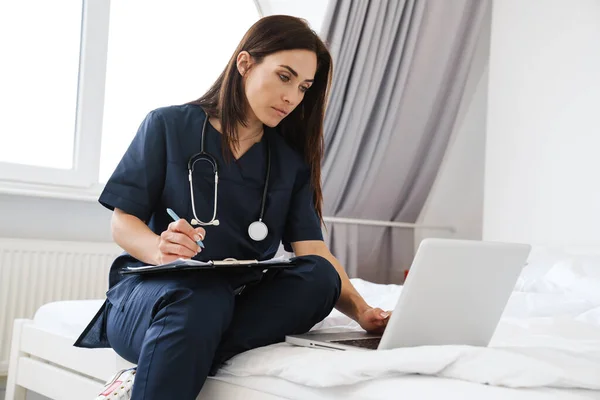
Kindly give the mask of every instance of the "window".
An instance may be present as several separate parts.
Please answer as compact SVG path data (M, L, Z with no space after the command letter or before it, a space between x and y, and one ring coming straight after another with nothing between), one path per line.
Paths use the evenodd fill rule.
M12 189L11 182L18 185L23 183L76 188L91 188L97 180L97 149L101 132L96 119L99 99L103 97L106 53L106 35L108 24L108 2L93 1L51 2L34 0L26 2L0 2L2 49L7 49L11 62L0 65L1 84L11 91L0 91L1 105L0 124L2 156L0 163L0 178L3 188Z
M34 9L29 2L6 1L0 3L0 45L3 60L0 75L0 129L3 144L0 148L0 161L10 163L66 169L71 169L73 164L79 59L82 7L81 1L58 2L38 2Z
M85 190L96 194L115 168L145 115L154 108L191 101L201 96L215 80L226 64L246 30L260 17L253 0L224 0L207 2L195 0L171 0L167 2L88 0L61 2L50 2L46 0L30 0L26 2L0 1L0 50L6 63L0 63L0 187L33 185L49 190Z

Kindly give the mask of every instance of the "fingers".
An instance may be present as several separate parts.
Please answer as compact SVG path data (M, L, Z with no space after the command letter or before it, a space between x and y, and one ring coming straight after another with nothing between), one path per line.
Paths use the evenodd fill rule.
M192 258L202 249L186 235L180 233L167 230L162 233L159 245L159 249L162 254L170 254L186 258Z
M374 324L382 329L385 329L389 321L389 317L391 316L391 312L387 311L383 311L383 310L379 308L377 308L373 309L373 314L374 319L373 322Z
M165 231L163 237L165 241L181 245L194 252L194 255L202 250L197 243L188 236L179 232Z
M368 332L377 333L383 332L386 328L392 314L392 311L385 311L380 308L370 308L364 316L365 318L361 324Z
M373 314L376 319L379 320L383 320L388 319L391 314L392 313L384 311L380 308L374 308L373 310Z
M179 258L192 258L202 251L201 244L207 232L201 227L194 229L186 220L180 219L169 225L167 230L161 233L158 247L160 252L161 263L167 263L175 260Z
M195 229L186 221L181 218L179 221L173 222L169 225L168 230L181 233L186 235L194 242L196 242L204 240L205 234L205 229L200 227Z
M168 242L162 241L159 249L163 256L168 255L172 255L177 257L175 258L191 258L195 256L197 252L192 251L186 247L179 244Z
M206 233L205 229L201 227L199 227L194 229L196 233L196 234L200 236L200 239L198 240L204 240Z
M168 230L182 233L188 236L190 239L195 241L194 238L196 234L195 230L194 229L187 221L183 219L180 219L176 221L169 224Z

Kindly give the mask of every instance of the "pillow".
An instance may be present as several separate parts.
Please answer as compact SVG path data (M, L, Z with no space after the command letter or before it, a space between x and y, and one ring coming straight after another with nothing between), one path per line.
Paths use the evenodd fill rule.
M596 255L578 255L559 261L544 275L543 280L548 286L552 286L557 290L588 301L595 306L600 306L600 256Z
M515 291L530 292L538 292L545 293L552 292L556 289L542 280L546 274L554 265L558 261L567 257L567 253L560 249L543 246L532 246L527 262L520 275L515 286Z

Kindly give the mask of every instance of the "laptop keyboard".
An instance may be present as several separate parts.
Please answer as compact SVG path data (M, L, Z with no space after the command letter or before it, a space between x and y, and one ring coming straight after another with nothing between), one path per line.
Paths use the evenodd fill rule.
M359 339L343 340L331 341L332 343L336 343L346 345L364 348L376 350L382 338L366 338L364 339Z

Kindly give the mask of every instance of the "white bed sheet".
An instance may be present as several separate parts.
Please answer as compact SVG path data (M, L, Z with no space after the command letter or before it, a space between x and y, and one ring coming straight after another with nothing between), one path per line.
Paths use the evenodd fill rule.
M337 400L341 399L380 400L396 399L409 400L435 400L450 399L473 400L559 400L600 400L600 392L586 390L546 389L517 389L489 386L458 380L428 376L411 375L396 377L382 378L350 385L322 388L316 388L301 385L281 379L268 376L236 377L225 377L221 376L213 379L219 379L229 383L295 400Z
M296 383L276 376L233 376L227 373L227 367L214 378L235 385L261 391L291 399L321 399L325 400L342 398L363 399L377 399L394 397L427 399L428 398L474 398L499 399L503 398L520 399L571 399L575 400L600 399L600 391L539 388L531 389L514 389L484 385L460 380L429 376L410 375L406 376L382 377L352 384L330 387L313 387ZM537 329L558 316L582 322L591 326L600 325L600 304L595 305L594 298L595 292L588 290L590 296L572 295L579 292L572 286L567 290L559 290L557 286L534 292L515 291L504 314L504 321L521 321L521 325L510 324L510 329L522 329L530 333L532 327L526 324L537 323ZM56 302L44 305L36 313L34 320L37 326L65 337L75 339L102 304L102 300L84 300ZM397 285L377 285L356 279L352 282L369 302L385 308L393 308L402 288ZM327 318L312 329L322 329L331 327L357 329L357 324L335 310ZM560 276L560 270L555 268L550 276ZM507 325L500 325L500 333ZM587 279L585 285L589 289L590 283ZM572 276L567 281L573 284Z
M359 367L349 358L346 363L337 363L339 369L327 368L336 361L333 357L350 357L343 353L327 353L331 363L323 364L317 362L314 353L323 351L311 349L287 348L283 345L273 345L242 354L234 358L221 371L218 376L236 383L232 376L239 378L249 374L250 381L243 381L249 388L261 381L257 376L282 377L295 383L303 383L304 393L310 393L310 397L292 397L297 398L328 398L328 393L336 393L330 398L387 398L396 393L408 394L413 398L440 398L452 392L452 398L571 399L600 399L600 390L562 389L539 387L546 385L581 384L577 381L585 374L582 385L600 385L600 372L597 361L592 371L583 370L575 359L564 365L558 363L546 352L549 368L538 370L534 368L527 378L511 376L511 372L523 366L515 363L499 363L503 371L493 362L479 363L482 371L493 377L500 383L500 378L511 384L523 383L535 387L514 389L484 385L466 381L480 379L474 372L476 363L469 364L473 359L463 363L464 380L415 375L386 377L387 368L382 368L378 371L373 358L369 365L367 360ZM600 308L588 301L560 293L536 293L514 292L495 336L495 343L501 345L506 337L512 339L511 345L523 346L524 351L532 347L548 347L561 348L572 351L588 348L598 356L600 349ZM352 328L356 323L335 313L316 327L322 329L341 327ZM342 386L327 387L330 379L352 383ZM444 350L439 348L439 352L430 353L426 367ZM457 369L450 368L440 373L456 373ZM314 360L312 364L307 362L303 352ZM366 282L357 282L357 286L371 286ZM563 380L561 374L565 371L571 375ZM381 301L396 302L388 292L389 298ZM578 372L574 374L568 369L579 367ZM399 294L399 289L389 287L390 291ZM300 357L298 362L289 362L293 357ZM368 375L369 380L360 382ZM371 371L366 372L365 364Z
M290 399L331 400L343 398L368 400L375 399L401 398L405 400L416 399L422 400L435 399L475 399L498 400L510 398L512 400L600 400L600 391L545 389L514 389L488 386L459 380L427 376L414 375L375 379L350 385L320 388L305 386L276 377L266 376L235 377L220 373L215 377L210 379L218 380L241 387L255 390ZM68 338L75 339L101 305L103 300L80 300L78 301L64 301L49 303L43 306L36 312L34 320L37 327ZM336 324L335 313L328 319L316 327ZM398 290L392 286L382 287L381 293L388 294ZM358 288L365 289L362 285L370 286L366 282L354 281Z

